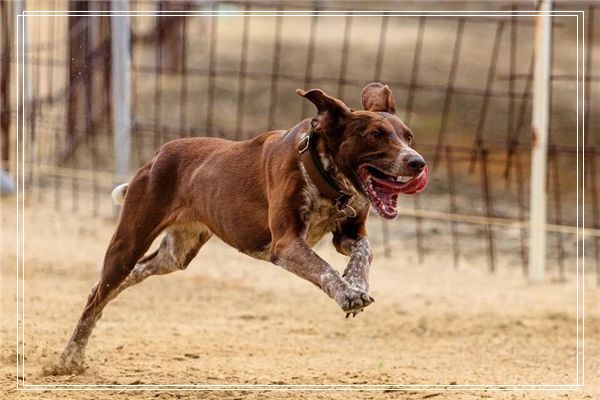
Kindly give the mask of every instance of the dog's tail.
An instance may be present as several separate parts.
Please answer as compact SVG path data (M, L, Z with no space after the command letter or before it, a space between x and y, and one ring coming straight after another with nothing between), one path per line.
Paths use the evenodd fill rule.
M127 190L129 183L125 183L118 186L112 191L111 196L113 200L114 203L118 205L123 204L124 200Z

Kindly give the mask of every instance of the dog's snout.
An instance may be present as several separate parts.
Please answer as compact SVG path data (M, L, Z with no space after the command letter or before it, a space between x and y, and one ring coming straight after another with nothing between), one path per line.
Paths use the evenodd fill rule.
M413 155L406 159L406 165L412 170L418 173L418 172L422 171L426 164L426 163L422 156L418 155Z

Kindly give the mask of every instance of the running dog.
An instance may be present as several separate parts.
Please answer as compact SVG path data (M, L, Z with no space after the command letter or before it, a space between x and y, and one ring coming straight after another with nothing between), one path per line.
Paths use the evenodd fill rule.
M316 106L317 114L287 130L270 131L246 141L232 141L216 138L190 138L174 140L162 146L151 161L140 169L129 183L118 186L113 192L113 198L122 205L119 222L106 252L100 278L93 288L77 325L60 358L58 369L65 373L82 372L84 364L84 354L89 337L105 306L123 290L153 275L161 275L185 269L204 244L214 235L249 256L273 263L316 285L335 301L347 316L356 314L375 301L368 293L368 276L373 255L367 236L366 223L371 205L384 219L396 218L398 194L414 194L424 189L428 179L427 163L412 147L413 133L395 114L395 101L389 86L372 82L362 90L361 101L363 110L353 111L341 101L317 89L296 92ZM342 275L311 249L323 236L331 232L336 251L350 257ZM160 233L165 233L157 251L144 255Z

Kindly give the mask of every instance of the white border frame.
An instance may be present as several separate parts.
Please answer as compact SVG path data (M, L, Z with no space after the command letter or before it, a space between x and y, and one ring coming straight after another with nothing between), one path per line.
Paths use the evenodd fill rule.
M278 391L351 390L370 391L389 390L400 391L413 390L484 391L492 390L505 391L563 391L578 390L584 386L585 374L585 207L582 208L582 228L580 237L579 220L579 196L580 190L579 159L580 146L579 135L580 130L579 121L582 120L582 139L585 139L585 83L580 94L580 67L585 78L585 10L540 12L534 11L357 11L180 11L171 12L159 11L154 12L138 11L104 11L71 12L65 11L24 11L17 15L16 35L17 41L16 49L21 51L21 68L19 76L19 57L17 56L17 80L16 91L17 107L16 173L17 191L16 199L17 207L17 292L16 391L96 390L157 391L233 391L237 390L252 391ZM576 83L577 103L577 141L577 267L576 271L577 291L577 331L576 384L566 384L448 385L432 384L316 384L308 385L294 384L286 385L264 384L141 384L137 385L125 384L25 384L25 376L25 306L24 302L25 286L25 221L24 217L25 197L24 187L25 181L25 81L25 45L19 42L19 30L25 36L26 16L64 16L81 14L86 15L145 16L155 16L161 14L177 16L193 15L204 16L275 16L279 15L308 16L318 15L327 16L406 16L513 16L568 16L577 17L577 78ZM582 152L582 174L583 180L581 205L585 204L585 152ZM582 242L581 261L581 276L580 278L579 245L580 238ZM582 52L578 51L580 34L582 38ZM19 97L20 87L24 96ZM582 17L581 29L578 21ZM22 87L18 86L22 76ZM19 138L24 142L19 145ZM579 287L581 283L582 289L580 293Z

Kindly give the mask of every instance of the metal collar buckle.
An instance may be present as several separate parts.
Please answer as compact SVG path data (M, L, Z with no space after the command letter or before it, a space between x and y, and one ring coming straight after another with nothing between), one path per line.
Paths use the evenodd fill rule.
M298 148L299 154L300 154L304 153L307 149L308 150L310 142L310 137L311 136L307 135L303 138L302 138L298 145L299 149ZM300 148L301 145L304 146Z
M347 217L350 218L355 218L357 215L357 213L355 209L349 205L346 205L342 210L338 209L339 211Z
M350 199L352 198L345 194L343 194L338 198L336 199L335 204L336 202L336 206L337 210L346 216L350 218L353 218L357 216L357 213L355 209L349 205L349 204Z

